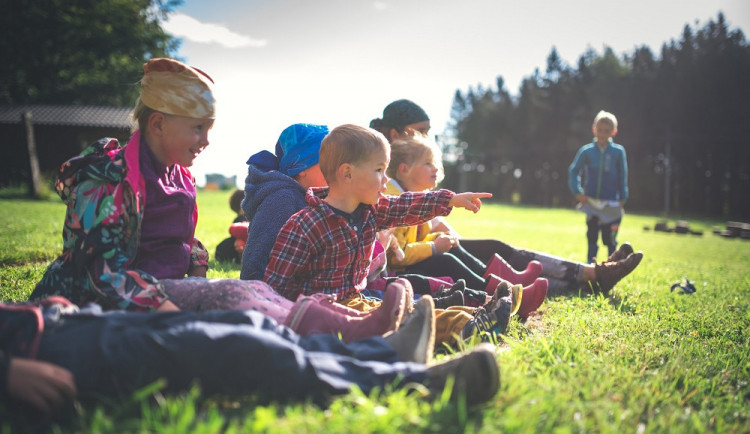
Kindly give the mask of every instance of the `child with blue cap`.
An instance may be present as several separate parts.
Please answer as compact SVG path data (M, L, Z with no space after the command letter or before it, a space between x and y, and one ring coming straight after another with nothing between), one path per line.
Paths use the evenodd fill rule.
M252 155L247 162L248 166L248 174L245 181L245 198L242 203L242 209L251 222L248 232L248 242L243 253L241 279L246 280L262 280L269 259L269 255L280 229L290 216L306 206L305 193L308 187L321 187L327 185L319 166L319 153L322 140L328 133L328 126L299 123L287 127L281 134L276 144L274 153L265 150Z

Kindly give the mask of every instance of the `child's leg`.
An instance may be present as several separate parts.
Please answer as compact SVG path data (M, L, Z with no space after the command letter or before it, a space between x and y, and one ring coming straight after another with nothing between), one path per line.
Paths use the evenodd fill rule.
M146 315L131 313L101 316L73 315L58 327L50 327L54 332L44 334L40 346L39 359L60 365L74 373L79 395L84 399L98 399L102 396L130 396L132 392L161 378L166 378L166 392L186 390L197 381L205 394L245 395L256 392L262 398L280 400L319 399L346 392L356 384L367 394L376 387L381 389L397 380L423 382L426 368L422 365L396 362L399 356L383 338L371 338L347 345L333 335L299 336L257 312L239 311L216 311L201 313L189 312L159 313Z
M283 323L294 303L284 298L262 281L229 279L209 279L192 277L183 279L164 279L160 280L164 285L165 291L173 303L182 310L193 311L224 310L256 310L275 319L278 323Z
M362 312L368 312L380 306L381 302L380 300L372 299L363 297L359 294L356 294L348 298L343 299L337 302L352 309Z
M587 216L586 225L587 223L587 237L588 243L587 262L592 263L594 262L598 252L598 236L600 228L599 221L598 217L594 216Z
M536 260L542 264L542 277L573 283L582 282L586 280L583 275L583 264L566 260L560 257L547 253L521 249L516 248L499 240L487 239L461 239L461 245L473 255L487 263L495 253L507 261L515 270L524 270L530 262Z
M464 247L459 244L459 246L453 248L448 252L455 256L462 262L470 269L475 273L481 276L484 274L487 268L487 262L482 261L467 251Z
M460 238L460 245L472 255L484 263L488 263L496 253L508 261L516 249L509 245L499 240L493 239L474 239ZM525 264L520 268L525 268L526 264Z
M437 346L443 343L450 344L456 343L456 336L460 336L464 327L469 321L473 319L471 312L474 308L462 306L453 306L448 309L435 309L435 324L436 328L435 343Z
M527 250L518 249L510 259L506 259L509 264L516 270L524 270L532 260L536 260L542 264L542 270L541 277L545 277L565 281L571 283L581 282L585 281L583 273L584 264L579 263L566 260L560 257L549 254Z
M616 237L618 232L621 219L615 221L607 224L602 224L601 227L602 240L603 244L607 246L608 250L608 255L611 256L616 249L617 245Z
M219 261L228 261L241 262L237 260L238 256L234 246L235 238L229 237L220 242L215 249L215 253L214 258Z
M485 281L482 277L483 271L478 274L461 261L459 258L450 253L445 253L433 256L415 264L406 267L405 272L435 277L445 276L449 276L455 280L464 279L468 287L475 288L485 288Z
M380 336L386 333L397 329L407 308L407 297L411 298L411 292L407 290L408 281L401 280L390 284L386 290L381 305L376 309L363 313L334 302L332 297L321 294L315 294L311 296L300 296L291 310L284 324L302 336L317 334L326 334L341 335L341 339L347 342L374 336Z

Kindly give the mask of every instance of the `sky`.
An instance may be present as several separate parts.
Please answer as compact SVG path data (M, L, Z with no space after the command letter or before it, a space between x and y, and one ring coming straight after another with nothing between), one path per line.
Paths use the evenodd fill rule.
M723 12L730 29L739 29L750 38L750 0L630 0L626 1L558 0L396 0L185 0L162 22L164 30L183 41L176 56L211 75L216 84L217 117L208 146L191 169L199 185L204 185L207 172L235 176L241 188L247 171L246 160L258 150L273 150L281 130L294 123L326 124L332 128L345 122L367 126L393 100L408 98L423 107L431 118L432 134L442 134L449 120L452 101L456 91L466 92L470 87L496 88L497 77L502 77L510 94L517 97L520 83L537 69L544 73L547 57L554 46L564 62L572 66L588 48L601 54L606 45L619 56L633 52L636 47L649 46L657 57L663 44L679 38L686 24L699 29Z

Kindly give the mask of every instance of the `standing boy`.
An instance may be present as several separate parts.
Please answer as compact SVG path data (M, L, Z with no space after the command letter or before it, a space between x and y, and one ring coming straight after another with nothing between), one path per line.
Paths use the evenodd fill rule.
M323 140L320 151L320 169L329 187L310 188L307 193L308 206L291 217L281 229L269 257L264 280L289 300L294 300L301 294L310 295L318 293L332 294L344 305L366 287L373 247L377 232L391 227L422 224L439 215L448 215L454 205L477 212L481 205L481 198L492 197L489 193L456 193L446 190L431 192L408 192L398 196L383 196L388 179L385 173L390 159L390 148L384 136L374 130L353 125L342 125L331 131ZM450 341L449 336L469 337L478 331L498 330L504 332L510 313L510 300L498 299L489 309L491 317L476 318L464 311L436 311L436 342ZM363 310L368 308L350 303L353 308Z
M613 138L617 133L618 122L613 114L602 110L595 117L592 129L595 136L594 142L581 146L569 168L569 188L579 202L578 208L586 214L588 249L587 258L588 262L595 262L598 250L598 238L600 230L603 244L607 246L610 257L615 251L617 246L617 234L624 211L624 204L628 197L627 170L627 161L624 147L613 142ZM584 172L584 186L581 188L581 172Z

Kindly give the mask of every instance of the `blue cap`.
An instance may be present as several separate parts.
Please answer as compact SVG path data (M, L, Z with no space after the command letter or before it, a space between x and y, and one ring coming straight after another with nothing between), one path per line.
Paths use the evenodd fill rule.
M294 176L306 169L319 163L319 153L322 141L329 131L327 126L310 124L295 124L286 128L281 134L275 148L275 155L266 150L252 155L246 164L252 164L264 171L277 170L289 176Z

